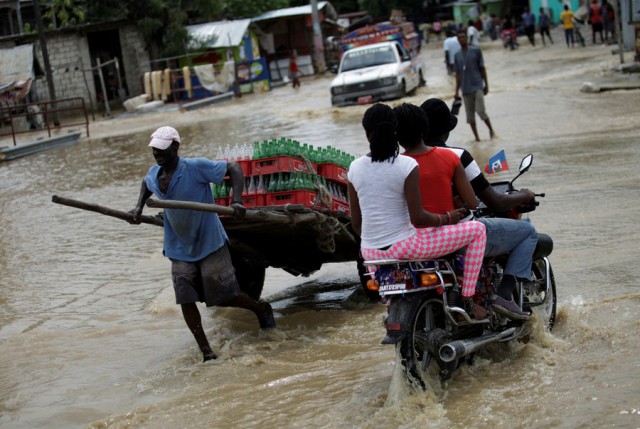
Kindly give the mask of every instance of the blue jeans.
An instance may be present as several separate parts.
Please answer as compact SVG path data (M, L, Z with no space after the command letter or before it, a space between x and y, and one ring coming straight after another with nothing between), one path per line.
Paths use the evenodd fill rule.
M482 218L477 220L485 225L486 229L486 238L485 257L497 256L509 253L504 273L525 279L529 279L531 274L532 256L535 250L537 244L538 238L536 230L530 222L525 221L501 218Z

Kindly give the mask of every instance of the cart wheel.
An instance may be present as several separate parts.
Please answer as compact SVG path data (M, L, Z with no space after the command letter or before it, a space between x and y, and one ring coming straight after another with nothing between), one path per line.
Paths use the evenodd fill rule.
M259 300L263 289L265 277L266 267L254 258L252 258L230 247L230 250L232 262L235 269L235 274L241 290L248 294L254 300Z

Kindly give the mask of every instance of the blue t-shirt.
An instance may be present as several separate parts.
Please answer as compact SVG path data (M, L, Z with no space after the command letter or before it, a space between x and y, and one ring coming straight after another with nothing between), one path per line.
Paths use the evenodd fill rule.
M166 257L178 260L191 262L201 260L224 245L227 239L227 235L216 213L191 210L175 209L164 209L164 247L163 252ZM159 189L158 177L161 167L157 165L151 167L144 179L146 187L161 200L178 200L214 204L211 183L220 184L224 178L227 168L226 162L212 161L202 158L180 158L176 170L173 175L166 194Z
M463 94L475 93L484 89L484 81L481 74L480 69L484 67L483 56L481 50L477 47L469 45L466 51L462 50L456 53L454 66L456 73L460 75L460 89Z
M525 26L534 26L535 24L535 15L534 15L531 13L523 13L522 17L524 22Z

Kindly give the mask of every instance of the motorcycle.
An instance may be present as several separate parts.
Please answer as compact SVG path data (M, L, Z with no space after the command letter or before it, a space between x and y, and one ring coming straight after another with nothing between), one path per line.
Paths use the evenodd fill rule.
M517 41L517 31L514 29L503 29L501 32L501 36L504 49L509 48L510 50L514 50L518 48L519 44Z
M381 343L395 346L405 373L410 381L415 381L424 390L430 379L429 372L438 372L441 383L445 383L462 363L473 358L474 353L490 344L515 340L525 342L529 341L534 321L542 322L546 331L551 331L555 323L557 299L555 282L551 265L548 258L553 248L553 240L547 235L539 233L529 281L518 284L513 298L525 312L540 309L527 321L509 319L494 312L490 304L490 298L500 283L508 255L485 259L478 279L474 301L476 305L480 305L490 314L486 319L476 320L469 317L462 304L460 282L462 257L458 254L425 260L369 260L364 262L370 277L366 285L371 291L376 290L388 307L386 322L386 335ZM534 199L531 203L514 208L507 213L494 213L482 204L475 213L476 217L504 217L521 219L522 214L535 210L539 203ZM528 154L520 163L518 175L512 180L492 184L499 192L514 192L513 182L530 168L534 155ZM535 197L544 197L543 193Z

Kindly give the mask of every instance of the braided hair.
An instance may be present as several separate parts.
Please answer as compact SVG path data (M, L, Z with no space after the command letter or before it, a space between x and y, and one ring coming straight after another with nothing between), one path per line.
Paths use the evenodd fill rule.
M381 103L377 103L367 109L362 120L362 124L369 139L372 162L382 162L391 159L392 163L399 154L399 148L396 134L397 122L396 115L390 107Z
M398 122L396 134L400 145L407 150L418 146L427 134L429 127L429 121L425 112L419 107L415 105L407 103L403 103L393 109Z

